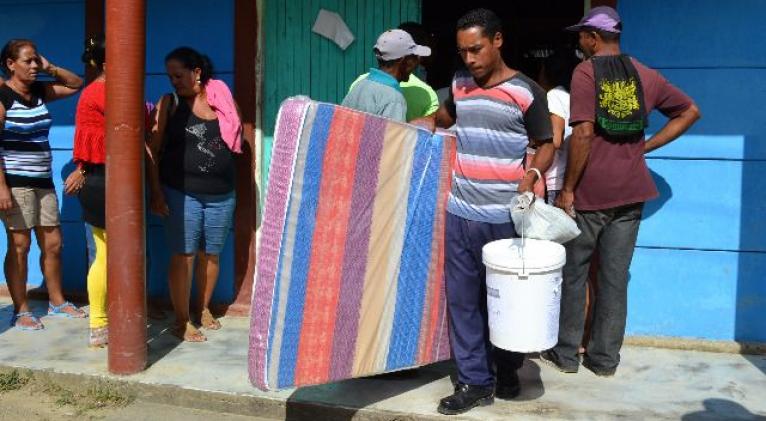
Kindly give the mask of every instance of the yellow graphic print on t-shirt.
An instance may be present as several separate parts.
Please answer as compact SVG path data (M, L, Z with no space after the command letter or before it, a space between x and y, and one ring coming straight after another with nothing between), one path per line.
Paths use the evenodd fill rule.
M600 85L599 106L613 116L619 119L629 116L640 108L639 102L637 96L637 84L634 78L627 80L617 80L613 81L605 80L600 81Z

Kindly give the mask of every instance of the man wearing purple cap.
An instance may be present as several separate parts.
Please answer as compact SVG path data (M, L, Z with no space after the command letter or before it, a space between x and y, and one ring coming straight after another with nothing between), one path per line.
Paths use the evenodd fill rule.
M662 77L659 73L620 51L621 20L616 11L608 7L595 7L577 24L566 29L579 33L579 44L587 59L575 69L571 84L571 109L570 124L573 128L564 185L556 204L575 218L583 234L566 244L567 261L564 267L558 345L540 356L543 360L568 373L577 372L579 365L578 350L583 334L585 314L585 285L592 254L597 247L601 257L590 340L583 358L583 366L600 376L613 376L619 363L626 322L628 272L636 241L644 202L656 198L658 193L645 161L644 154L666 145L688 130L700 116L698 108L689 97ZM648 114L654 109L658 110L670 120L648 141L644 136Z
M395 29L386 31L380 35L374 47L374 52L378 62L378 69L371 68L367 76L354 85L344 99L341 105L361 111L403 122L406 122L407 104L399 83L408 80L411 74L419 64L419 57L425 57L431 54L430 48L416 44L410 34L403 30Z

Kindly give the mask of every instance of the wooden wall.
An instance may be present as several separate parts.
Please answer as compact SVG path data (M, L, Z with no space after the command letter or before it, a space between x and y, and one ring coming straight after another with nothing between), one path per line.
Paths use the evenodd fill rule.
M262 155L262 189L266 185L274 124L279 106L286 97L305 94L315 100L337 103L341 102L351 83L360 75L376 65L372 50L377 38L384 30L394 28L404 21L420 21L420 0L310 0L306 1L284 0L265 0L264 11L264 52L263 119L264 139ZM355 41L344 51L331 41L310 31L320 9L339 13L355 37Z

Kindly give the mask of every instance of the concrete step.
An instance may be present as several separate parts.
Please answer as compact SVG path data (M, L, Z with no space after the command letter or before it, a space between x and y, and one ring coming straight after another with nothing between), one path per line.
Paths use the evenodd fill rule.
M86 389L104 384L134 393L138 401L228 414L292 420L425 420L448 419L483 421L515 419L676 419L755 419L766 414L766 356L659 349L629 346L623 348L621 365L615 378L600 378L584 369L575 374L563 374L535 359L528 359L520 372L523 394L512 401L496 401L494 405L475 409L458 417L442 417L435 412L439 399L451 393L454 367L451 363L434 364L405 374L350 380L325 385L268 392L259 391L248 382L247 373L249 320L241 318L222 318L223 330L206 332L209 340L204 343L182 343L166 332L169 320L149 324L148 369L135 375L122 377L110 375L107 370L107 350L87 350L87 320L42 317L47 329L36 333L7 328L9 305L0 302L0 367L30 371L64 384L77 384ZM44 312L41 302L36 304L36 311Z

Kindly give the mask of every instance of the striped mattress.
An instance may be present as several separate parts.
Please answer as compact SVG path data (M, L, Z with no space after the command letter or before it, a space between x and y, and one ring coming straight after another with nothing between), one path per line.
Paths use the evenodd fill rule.
M279 110L262 226L252 304L249 358L249 379L258 389L268 390L311 385L411 368L443 360L450 357L443 274L445 213L455 155L455 138L334 105L297 97L286 100Z

